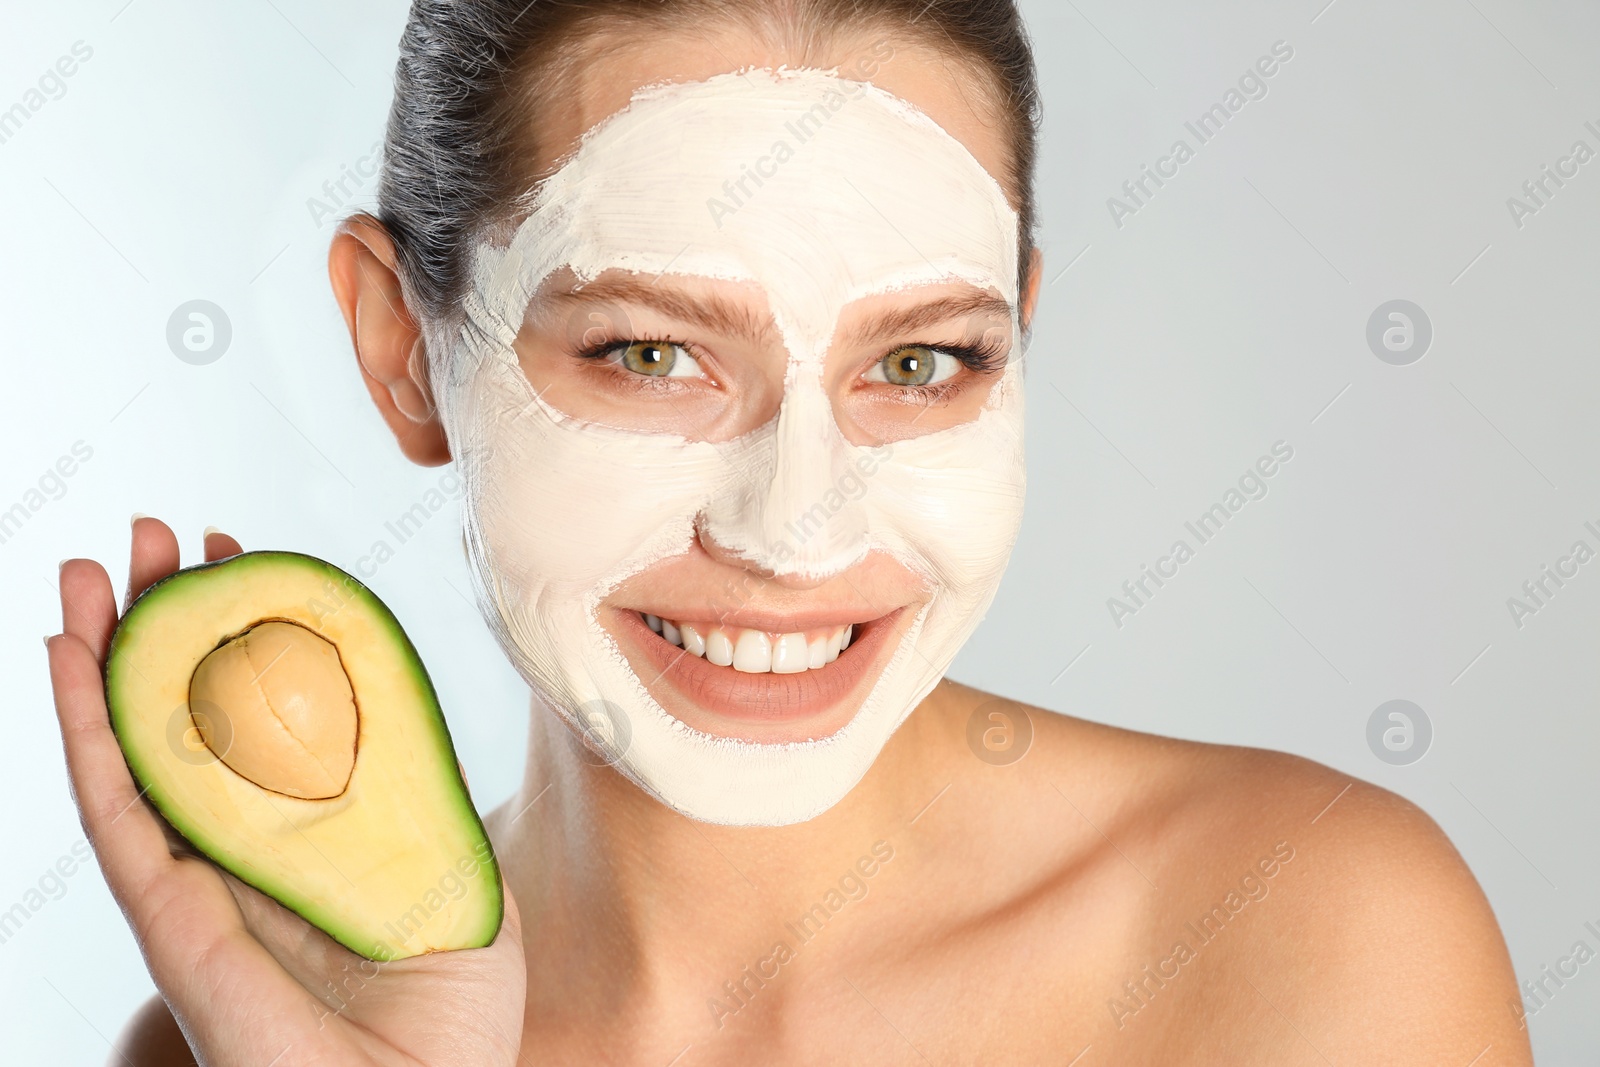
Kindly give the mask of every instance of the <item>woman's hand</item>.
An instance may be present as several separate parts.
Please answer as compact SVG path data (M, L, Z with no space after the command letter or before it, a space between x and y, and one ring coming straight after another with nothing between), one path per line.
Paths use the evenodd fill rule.
M148 968L199 1062L209 1067L326 1065L500 1065L518 1060L526 980L518 916L508 889L504 926L488 948L436 953L383 964L365 960L195 853L141 797L111 729L103 693L103 667L118 615L107 571L90 559L64 562L60 578L64 633L47 640L53 689L75 799L105 879L139 940ZM153 518L135 520L125 609L142 590L179 567L178 544L170 528ZM211 532L205 546L208 561L241 552L236 540Z

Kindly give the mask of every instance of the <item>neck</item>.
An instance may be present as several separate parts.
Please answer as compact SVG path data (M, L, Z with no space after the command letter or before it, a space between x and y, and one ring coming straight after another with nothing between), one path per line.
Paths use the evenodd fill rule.
M784 827L729 827L697 822L655 800L585 748L553 712L535 703L523 788L493 817L496 845L522 919L528 958L530 1024L541 1009L570 1015L574 1002L608 1013L633 1005L677 1004L704 1017L706 997L722 996L725 981L740 982L742 968L770 957L781 942L793 953L819 931L818 902L843 907L870 890L871 874L897 846L896 837L942 785L939 754L952 748L937 741L948 729L940 709L949 699L942 682L897 731L862 781L835 807L808 822ZM704 987L704 997L683 994Z

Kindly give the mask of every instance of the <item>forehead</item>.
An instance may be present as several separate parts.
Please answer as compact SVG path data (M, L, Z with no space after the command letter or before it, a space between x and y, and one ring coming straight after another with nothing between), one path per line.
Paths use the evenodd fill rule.
M704 81L649 86L587 133L569 159L534 192L528 217L496 269L490 290L508 293L511 313L549 276L564 267L584 281L616 268L657 279L668 274L754 282L768 294L774 318L796 357L820 353L845 304L875 293L958 280L1015 304L1016 217L998 183L964 145L923 112L873 84L808 69L719 74Z
M776 46L746 27L727 25L691 35L669 30L642 32L637 28L581 34L571 38L539 72L525 142L532 147L526 172L531 180L549 175L576 147L585 133L627 106L639 88L664 82L697 82L737 70L801 67L836 70L841 77L869 82L920 109L957 140L1006 188L1013 208L1019 207L1015 190L1009 188L1011 154L1006 113L999 104L992 76L968 59L927 43L904 26L878 33L870 28L833 36L827 43L806 48Z

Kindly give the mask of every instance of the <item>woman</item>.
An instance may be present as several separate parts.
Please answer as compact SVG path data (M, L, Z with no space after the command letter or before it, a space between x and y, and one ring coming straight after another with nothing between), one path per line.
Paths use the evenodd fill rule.
M120 1040L119 1063L926 1063L1529 1063L1508 956L1486 900L1450 844L1423 813L1389 793L1282 754L1157 739L1024 707L941 678L993 595L1021 512L1021 342L1039 293L1040 259L1031 242L1036 86L1017 14L1004 0L580 0L416 2L403 40L379 216L351 218L331 248L330 273L368 390L409 459L463 468L467 542L489 623L536 693L524 786L487 820L506 879L508 919L493 946L373 965L182 848L141 802L107 725L99 677L116 611L105 571L86 559L62 567L64 633L47 642L69 764L85 827L161 991ZM134 521L129 597L179 565L172 531L145 517ZM207 534L208 559L241 551L227 535Z

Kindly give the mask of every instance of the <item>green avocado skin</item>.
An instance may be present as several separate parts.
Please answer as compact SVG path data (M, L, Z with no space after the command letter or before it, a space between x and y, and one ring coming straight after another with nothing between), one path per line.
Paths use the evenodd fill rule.
M438 818L456 820L465 844L481 867L484 885L494 895L481 933L460 948L487 947L497 935L505 917L501 873L484 825L469 795L435 689L412 642L388 607L355 577L319 558L295 552L269 550L249 552L179 570L150 585L122 615L111 639L104 672L104 691L112 727L134 779L162 817L186 840L210 860L295 913L353 952L379 962L395 957L369 940L342 928L341 922L292 884L276 880L238 860L185 813L140 756L135 738L141 711L123 697L124 679L136 669L133 652L145 642L158 643L168 613L183 610L199 588L266 569L278 572L298 571L346 607L352 602L379 624L423 698L412 712L426 722L436 757L433 772L442 778L455 810L439 811ZM217 648L237 635L227 634L215 643ZM185 664L185 672L191 674L197 664Z

